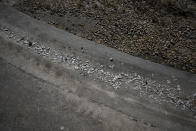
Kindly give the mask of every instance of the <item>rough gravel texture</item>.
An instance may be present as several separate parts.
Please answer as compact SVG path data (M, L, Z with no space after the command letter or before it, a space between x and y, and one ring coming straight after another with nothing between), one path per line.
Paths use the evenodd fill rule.
M180 69L194 73L196 73L196 32L195 19L194 15L189 12L179 12L175 10L165 10L169 8L162 8L144 0L121 0L108 2L103 0L99 1L98 0L94 1L80 0L76 1L72 0L44 0L25 0L17 3L15 7L21 11L41 20L45 21L57 27L68 31L79 36L92 40L110 47L115 48L126 53L146 59L159 63L168 65ZM196 3L192 3L193 7Z

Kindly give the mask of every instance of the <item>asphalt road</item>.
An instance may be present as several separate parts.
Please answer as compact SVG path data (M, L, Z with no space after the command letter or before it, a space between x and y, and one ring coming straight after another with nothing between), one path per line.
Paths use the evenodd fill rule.
M71 131L101 131L106 130L102 122L91 118L75 111L74 103L68 102L56 86L34 77L32 75L28 74L12 65L1 59L0 60L0 130L3 131L56 131L60 130Z

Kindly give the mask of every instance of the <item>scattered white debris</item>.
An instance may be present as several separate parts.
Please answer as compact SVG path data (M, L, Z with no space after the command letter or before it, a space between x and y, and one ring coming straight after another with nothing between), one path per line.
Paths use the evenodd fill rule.
M89 69L87 73L89 74L93 73L95 69L93 67L89 68Z
M112 81L114 82L118 79L122 79L122 78L121 74L117 74L119 75L115 75Z
M189 109L196 111L196 107L191 104L192 102L196 97L196 93L193 94L193 97L190 97L186 96L186 99L182 98L179 98L178 94L183 92L180 86L181 85L177 85L177 88L171 88L171 82L172 81L168 80L164 83L162 83L152 78L156 74L152 74L152 77L146 77L134 72L130 73L126 73L122 72L118 73L106 69L106 66L102 65L99 63L94 63L84 58L79 57L81 56L76 56L73 54L69 52L64 52L60 50L62 49L56 50L48 46L49 44L30 41L34 46L31 46L30 50L38 54L48 58L53 62L55 63L59 63L67 65L72 69L78 72L83 75L87 75L91 78L95 80L99 80L105 82L106 84L114 89L126 88L127 90L132 89L136 90L141 97L147 97L151 99L160 104L164 102L171 103L175 104L176 106L180 106L182 110ZM20 45L22 46L28 46L29 48L29 40L25 40L23 36L17 35L12 32L14 36L17 36L18 40L17 41L25 44ZM112 68L116 65L110 65L109 68L114 69ZM9 30L5 30L7 31L5 34L9 35ZM113 57L108 59L112 62L113 61ZM64 129L63 125L62 127L62 131Z

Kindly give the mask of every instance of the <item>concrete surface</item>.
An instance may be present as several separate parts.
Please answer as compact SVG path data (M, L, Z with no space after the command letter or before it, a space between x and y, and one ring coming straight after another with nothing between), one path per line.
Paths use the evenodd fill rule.
M1 85L0 92L0 106L1 104L0 113L0 130L3 131L43 131L56 131L60 130L71 131L85 131L90 130L88 131L96 130L94 131L106 130L103 123L98 119L94 119L83 113L76 111L75 103L71 101L67 101L67 100L63 93L56 86L42 80L36 78L30 75L1 59L0 62L0 87Z
M1 124L2 129L7 130L56 130L60 129L67 130L114 130L118 131L139 130L196 130L196 107L195 103L196 95L196 75L181 71L168 67L147 61L119 52L115 50L78 37L33 19L5 5L0 4L0 63L1 68L0 73L0 78L1 92L0 97L1 107L0 114L2 115ZM66 110L62 110L63 105L67 105ZM38 110L42 111L42 115L40 115Z

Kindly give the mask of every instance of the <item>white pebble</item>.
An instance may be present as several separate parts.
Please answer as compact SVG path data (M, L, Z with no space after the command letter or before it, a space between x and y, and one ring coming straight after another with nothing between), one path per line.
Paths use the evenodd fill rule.
M170 84L172 82L169 80L167 80L167 83Z
M113 59L113 58L109 58L109 59L112 63Z
M30 43L26 40L22 43L27 44L28 44Z
M64 130L64 126L62 126L61 125L60 130Z

